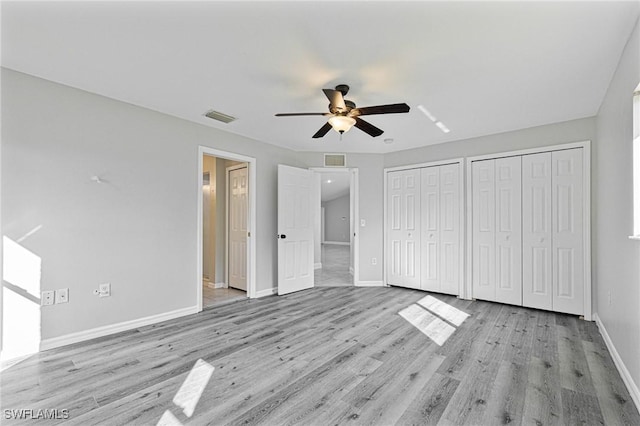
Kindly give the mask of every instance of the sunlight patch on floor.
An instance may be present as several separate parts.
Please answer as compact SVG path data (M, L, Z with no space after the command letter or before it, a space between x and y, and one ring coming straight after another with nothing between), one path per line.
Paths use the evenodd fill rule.
M213 366L201 359L198 360L181 386L174 398L173 401L178 407L182 408L184 413L187 417L191 417L200 398L214 370Z
M417 303L455 326L460 326L470 315L448 304L441 301L430 295L429 295L417 302Z
M442 346L456 330L456 327L461 325L470 315L446 303L439 300L432 296L428 295L416 303L408 306L397 313L438 345Z
M203 392L209 382L215 368L202 359L198 359L194 365L172 400L175 405L181 408L184 415L190 418L193 414ZM165 410L157 425L176 426L182 424L178 418L169 410Z

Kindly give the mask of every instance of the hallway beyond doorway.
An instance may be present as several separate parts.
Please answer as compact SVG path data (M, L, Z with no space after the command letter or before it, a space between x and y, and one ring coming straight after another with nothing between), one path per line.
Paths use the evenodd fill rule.
M350 245L326 244L321 244L321 257L322 269L316 269L314 273L315 277L315 286L322 287L353 286L353 276L349 273L350 253Z

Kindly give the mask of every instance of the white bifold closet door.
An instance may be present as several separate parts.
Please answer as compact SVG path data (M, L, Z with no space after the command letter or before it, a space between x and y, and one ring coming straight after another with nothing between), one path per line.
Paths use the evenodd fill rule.
M548 310L552 310L553 289L552 278L552 215L551 152L526 155L522 156L523 213L523 306Z
M428 291L458 295L460 274L459 265L460 236L459 167L458 163L440 166L421 168L421 251L422 257L421 274L421 289Z
M388 173L387 192L387 216L388 220L387 231L388 242L387 247L387 278L388 284L419 289L421 276L420 267L420 169L412 169L392 172Z
M473 206L473 222L472 285L474 298L518 305L522 305L522 277L521 190L521 156L516 156L472 162Z
M580 315L584 313L585 260L584 255L584 201L583 152L581 147L563 150L476 161L472 162L472 289L474 298Z
M553 287L553 311L575 314L584 314L584 251L583 174L583 162L582 149L571 149L552 152L552 213Z

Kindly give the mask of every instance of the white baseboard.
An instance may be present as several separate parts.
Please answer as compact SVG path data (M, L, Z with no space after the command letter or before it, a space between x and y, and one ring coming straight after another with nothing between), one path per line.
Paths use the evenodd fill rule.
M322 264L320 261L319 263L315 263L314 266L314 270L317 269L322 269Z
M362 287L384 287L384 282L382 281L358 281L355 285L355 286Z
M350 244L349 242L345 242L331 241L324 241L323 245L324 244L337 245L344 245L349 246Z
M269 296L276 294L277 294L277 288L271 288L269 289L268 289L257 291L255 297L258 298Z
M43 339L40 343L40 351L47 350L104 336L134 329L185 316L197 313L201 311L200 307L194 305L193 307L185 308L146 317L91 329L53 338Z
M213 289L226 288L228 287L226 283L222 282L216 283L208 282L206 286Z
M596 323L606 345L621 376L635 404L636 408L640 411L640 390L635 382L616 349L604 325L596 312L593 316Z

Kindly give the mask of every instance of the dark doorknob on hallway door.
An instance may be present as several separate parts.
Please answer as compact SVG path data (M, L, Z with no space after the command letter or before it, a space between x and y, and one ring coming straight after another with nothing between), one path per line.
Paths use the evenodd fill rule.
M285 234L282 234L278 235L278 238L283 239L287 238L286 237L286 235Z

